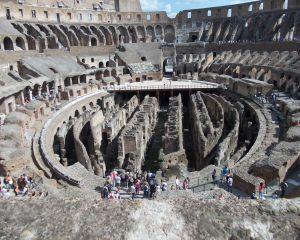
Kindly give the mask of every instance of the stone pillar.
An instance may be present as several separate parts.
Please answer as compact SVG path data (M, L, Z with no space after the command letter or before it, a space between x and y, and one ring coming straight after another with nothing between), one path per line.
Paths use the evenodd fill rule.
M28 91L29 101L32 101L32 90L30 88Z
M17 93L15 99L16 99L16 103L20 105L24 105L25 104L24 93L22 90L21 92Z
M38 86L38 96L40 97L42 94L42 87L40 86Z

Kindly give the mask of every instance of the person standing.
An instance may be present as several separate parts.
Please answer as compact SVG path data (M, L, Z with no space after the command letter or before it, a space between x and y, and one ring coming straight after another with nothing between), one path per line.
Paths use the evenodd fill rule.
M116 183L115 185L118 189L121 185L121 177L117 174L115 178L115 183Z
M226 181L226 177L228 173L228 169L227 166L224 166L221 173L222 177L222 180L225 181Z
M212 172L211 176L212 176L213 183L215 186L216 182L216 176L217 172L215 168Z
M228 192L231 192L232 193L233 179L233 178L234 177L230 176L227 181L227 186Z
M265 187L263 182L261 182L259 186L259 199L262 200L263 199L263 195L264 189Z
M177 176L176 177L175 182L176 190L179 190L180 188L180 182Z
M153 194L155 193L157 183L156 182L155 178L151 177L150 182L150 198L153 198Z
M144 198L148 198L149 196L149 185L147 181L145 181L143 189L143 196Z
M134 200L136 192L136 189L134 185L131 185L130 190L131 188L131 199Z

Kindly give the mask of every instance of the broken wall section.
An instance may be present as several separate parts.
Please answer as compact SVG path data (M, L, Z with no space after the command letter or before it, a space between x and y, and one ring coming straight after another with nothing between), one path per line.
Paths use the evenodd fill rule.
M190 99L190 104L189 108L191 121L192 139L194 145L195 151L196 165L196 170L199 170L204 167L210 164L210 160L209 155L216 146L220 139L222 135L224 124L224 112L222 107L220 103L212 97L208 95L203 93L198 92L192 95Z
M172 172L177 175L180 168L187 168L188 162L183 145L183 123L182 125L183 117L183 108L181 95L180 94L176 97L169 98L168 118L165 124L165 134L163 137L163 150L164 156L163 161L161 165L161 169L169 174L172 174Z

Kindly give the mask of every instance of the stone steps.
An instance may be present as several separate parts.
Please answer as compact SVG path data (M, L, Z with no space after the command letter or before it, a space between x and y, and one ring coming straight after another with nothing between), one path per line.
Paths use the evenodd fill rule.
M80 186L81 188L85 188L90 190L94 190L100 186L103 186L105 180L103 177L95 175L94 174L93 172L89 172L83 165L78 162L74 164L68 167L67 167L69 172L72 172L72 176L75 177L76 177L76 179L80 181Z

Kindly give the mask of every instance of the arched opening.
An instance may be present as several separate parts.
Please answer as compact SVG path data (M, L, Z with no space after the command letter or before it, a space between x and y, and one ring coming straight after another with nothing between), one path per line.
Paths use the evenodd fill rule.
M12 38L6 37L5 37L3 42L4 46L4 50L14 50L13 43L14 42L10 39Z
M155 38L155 34L154 29L152 26L147 26L146 29L148 39L152 42L153 42Z
M97 46L97 39L95 38L91 38L91 46Z
M99 62L99 68L103 68L104 67L104 63L103 62Z
M117 74L115 69L114 68L111 72L111 75L114 77L116 77Z
M102 100L101 99L97 99L97 104L101 109L102 107Z
M106 67L109 67L110 66L110 62L108 60L106 63Z
M74 115L77 119L80 115L80 114L78 110L76 110Z
M106 69L104 72L104 77L109 77L110 75L109 70Z
M196 42L198 39L199 38L195 35L192 35L191 38L191 42Z
M73 127L71 127L67 133L65 140L66 157L67 159L67 166L69 166L74 164L78 161L74 146L74 142Z
M25 43L24 39L20 37L17 37L16 40L16 46L21 49L24 50L26 50Z
M167 27L166 25L165 32L165 39L164 37L165 42L170 43L174 43L175 39L175 30L173 26L169 25Z

